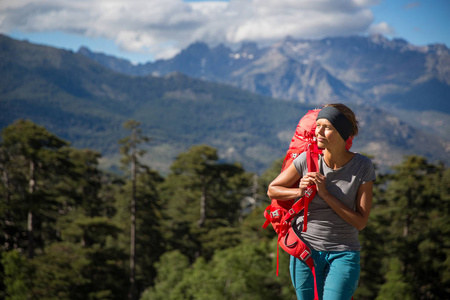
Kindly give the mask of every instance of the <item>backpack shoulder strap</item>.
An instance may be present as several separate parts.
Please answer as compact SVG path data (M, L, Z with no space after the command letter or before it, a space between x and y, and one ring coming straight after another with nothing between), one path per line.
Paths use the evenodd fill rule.
M309 144L308 146L307 153L307 161L308 171L311 172L315 172L319 171L319 165L318 163L320 150L319 149L316 142L314 141L315 142Z
M308 145L307 154L307 166L309 172L315 172L319 171L319 155L320 151L315 140ZM307 232L308 212L309 204L315 196L317 190L315 185L309 186L303 199L304 212L303 217L303 232Z

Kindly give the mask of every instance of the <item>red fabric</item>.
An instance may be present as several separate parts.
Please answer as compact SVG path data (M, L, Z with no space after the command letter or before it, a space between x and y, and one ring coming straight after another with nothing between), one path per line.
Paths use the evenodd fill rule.
M294 159L307 150L309 145L314 143L315 137L316 119L318 114L320 110L311 110L301 118L297 126L286 154L282 165L281 172L288 168L292 163ZM296 199L286 200L280 200L272 199L272 205L279 206L285 209L289 209L294 203ZM299 181L298 181L291 187L298 187Z
M319 152L320 151L317 147L315 141L316 118L320 110L311 110L301 118L297 126L289 147L282 165L281 172L285 170L292 164L293 160L308 149ZM284 210L289 210L295 202L295 199L287 200L282 200L272 199L270 207L270 211L274 211L280 208ZM267 219L268 213L265 211L266 223L262 226L266 228L269 220L277 234L280 234L280 219L273 218ZM300 181L298 181L291 187L298 187ZM317 166L317 162L313 164L308 164L308 169L310 165ZM317 161L317 158L312 160ZM269 209L269 205L266 210ZM302 207L299 211L303 209Z
M284 250L291 255L298 258L302 260L311 268L315 265L312 258L310 255L311 251L297 236L292 227L291 226L285 235L284 235L279 244L282 248ZM305 253L309 253L306 256Z

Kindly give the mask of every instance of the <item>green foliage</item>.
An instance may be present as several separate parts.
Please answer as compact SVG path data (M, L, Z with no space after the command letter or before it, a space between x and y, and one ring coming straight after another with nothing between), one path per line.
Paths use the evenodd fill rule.
M60 180L59 176L64 174L64 170L71 167L65 148L68 143L48 131L44 128L26 120L19 120L2 130L2 152L4 156L3 165L3 181L6 194L6 208L13 200L10 191L14 190L21 191L14 195L20 203L20 211L21 217L27 214L26 228L24 222L11 230L18 232L26 230L27 236L26 245L30 259L34 254L36 246L40 248L44 247L44 240L55 240L55 233L52 226L56 218L57 211L60 204L58 200L60 193L56 182ZM7 209L7 218L6 223L15 223L11 219L14 213Z
M144 292L141 298L143 300L150 299L154 300L163 299L169 299L168 295L180 281L183 276L183 274L189 267L189 259L178 250L173 250L175 251L167 252L161 256L160 261L156 265L157 273L158 275L155 281L155 286L150 288Z
M266 244L258 244L244 243L234 247L217 251L209 262L201 258L197 259L193 265L189 266L187 257L176 251L163 256L161 262L158 266L158 276L155 287L149 288L143 295L141 299L169 299L173 300L190 299L280 299L295 299L295 294L291 288L289 296L283 294L283 282L274 275L273 260L270 256L271 252Z
M3 279L5 290L4 299L9 300L22 300L29 299L32 294L32 279L31 281L32 267L28 263L25 257L21 255L18 251L14 250L15 251L2 252L1 263L3 267L4 274Z
M357 293L372 300L378 295L378 299L399 299L394 296L387 295L400 295L404 298L417 299L444 299L449 297L450 293L448 287L449 254L450 240L448 239L450 227L449 208L450 202L447 196L443 196L448 190L448 171L441 165L429 164L424 158L416 156L408 156L403 163L395 167L395 172L383 178L375 190L375 199L368 227L361 234L363 238L363 272L361 285L365 288Z
M210 257L216 249L233 246L238 242L237 231L232 229L236 225L240 212L240 202L244 196L245 189L250 185L249 178L240 165L222 164L218 163L217 150L209 146L202 145L193 147L188 151L179 155L172 166L172 172L165 181L162 187L162 195L165 200L165 214L166 218L165 225L173 229L165 235L173 249L180 249L192 260L199 255Z
M120 150L121 155L122 153L121 163L126 167L133 162L133 159L137 164L137 157L141 157L145 154L145 150L139 149L138 148L141 143L147 143L150 139L142 134L142 130L140 127L141 123L134 120L128 120L123 124L124 128L131 131L131 135L123 138L119 140L119 144L121 145Z
M117 238L118 230L108 217L110 210L110 200L99 198L103 178L97 166L99 154L90 150L78 150L68 147L68 144L43 128L28 121L20 120L2 131L1 157L0 166L2 171L0 213L0 219L5 226L2 230L1 242L5 253L17 253L13 249L18 249L23 253L31 253L28 260L20 259L2 261L12 270L22 270L28 281L28 289L22 290L33 295L30 299L85 299L101 295L105 300L124 295L122 285L116 285L124 276L124 269L119 267L123 261L123 254L106 247L106 240ZM8 275L3 276L6 290L12 288L24 281L16 273L8 271ZM39 251L34 252L35 245L39 247Z
M402 264L399 259L395 258L389 260L389 269L386 275L386 282L381 288L376 300L391 300L402 299L409 300L418 299L414 297L411 285L405 280L404 275L404 270L402 270Z
M389 236L389 225L391 220L386 218L386 215L391 209L385 206L389 203L385 198L385 192L383 189L386 185L387 176L378 173L377 178L374 184L373 195L372 209L367 226L360 232L359 237L362 246L361 257L361 269L359 286L355 294L355 299L375 299L379 291L381 285L385 282L385 278L384 274L388 271L389 255L386 254L390 252L390 244L386 242L386 237Z
M98 168L98 161L100 158L100 153L87 149L80 150L69 148L68 151L68 158L71 163L71 168L64 170L71 176L66 176L64 182L61 182L59 186L64 193L60 193L60 202L67 204L65 208L67 211L72 206L76 206L82 209L87 216L93 217L103 215L107 205L98 196L102 187L102 175Z
M89 280L83 276L82 271L89 262L85 257L83 251L79 245L62 243L55 243L46 247L46 253L38 256L32 261L35 267L35 271L33 283L33 292L35 299L81 299L81 289Z
M0 275L2 281L0 297L6 299L123 299L127 297L129 285L130 225L130 196L133 190L133 181L125 176L104 173L98 169L99 152L74 149L58 137L28 121L20 121L3 131L0 147L0 241L2 248ZM141 162L134 183L136 207L136 291L145 299L296 299L289 275L289 255L279 250L279 277L275 276L277 264L277 239L272 228L262 229L264 208L269 201L265 193L269 182L278 175L282 161L277 161L260 178L245 172L240 165L220 162L217 149L206 145L198 145L179 155L172 165L171 172L165 179ZM374 189L373 207L368 225L360 234L362 244L360 285L354 299L449 299L450 291L450 170L441 164L431 164L421 157L410 156L387 175L379 174ZM33 218L33 230L38 251L29 257L28 218L31 210Z
M143 289L151 284L156 276L156 272L153 264L157 261L165 249L165 243L161 233L165 231L161 223L163 218L162 211L162 205L157 186L164 180L157 172L145 168L142 172L137 175L136 188L136 266L136 280L138 285ZM115 193L115 207L117 211L113 218L114 223L120 230L120 234L117 235L117 239L110 239L107 245L120 248L124 254L129 255L130 247L130 196L132 188L131 180L127 180Z

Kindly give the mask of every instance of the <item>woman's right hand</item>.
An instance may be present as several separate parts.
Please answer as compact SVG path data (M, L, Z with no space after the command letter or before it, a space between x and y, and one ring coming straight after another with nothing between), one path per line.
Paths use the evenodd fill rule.
M302 177L299 183L299 188L301 192L301 197L304 196L305 193L308 187L309 186L314 184L314 182L307 176L303 176L305 177Z

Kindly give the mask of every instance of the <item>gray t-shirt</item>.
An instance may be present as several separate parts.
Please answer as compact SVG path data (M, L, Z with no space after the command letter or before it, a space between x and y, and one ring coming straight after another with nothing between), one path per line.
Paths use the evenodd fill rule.
M302 237L309 246L318 251L361 251L361 246L358 239L358 230L338 216L317 193L309 205L307 231L301 233ZM326 179L326 187L329 192L347 206L355 210L356 197L359 186L367 182L374 181L376 177L372 161L368 158L356 152L354 156L347 164L336 170L329 168L320 156L319 161L319 166ZM306 160L306 154L305 152L295 159L293 163L301 177L308 172ZM292 224L297 227L295 232L299 233L303 222L303 217L301 214Z

